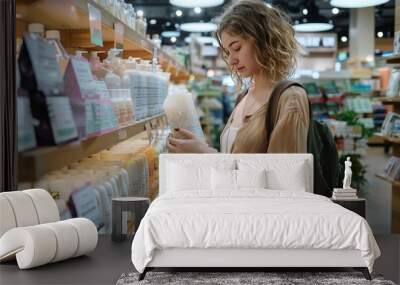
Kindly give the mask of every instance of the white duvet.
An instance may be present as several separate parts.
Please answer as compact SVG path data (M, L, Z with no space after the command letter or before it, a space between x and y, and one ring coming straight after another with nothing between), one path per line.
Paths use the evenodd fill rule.
M337 249L359 249L367 267L371 273L374 261L380 255L380 251L369 226L365 219L322 196L304 192L250 189L231 192L208 193L193 191L175 192L167 193L154 200L140 224L133 241L132 248L132 261L136 269L141 273L152 258L155 249L175 248L242 248Z

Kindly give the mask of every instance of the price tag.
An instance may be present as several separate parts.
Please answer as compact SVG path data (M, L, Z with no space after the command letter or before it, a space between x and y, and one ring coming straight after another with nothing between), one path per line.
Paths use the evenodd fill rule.
M91 42L92 43L98 46L103 46L102 29L101 11L95 7L88 3L89 17L90 28Z
M124 26L123 24L119 22L115 22L114 25L114 31L115 29L114 38L114 47L119 49L123 49L124 35Z

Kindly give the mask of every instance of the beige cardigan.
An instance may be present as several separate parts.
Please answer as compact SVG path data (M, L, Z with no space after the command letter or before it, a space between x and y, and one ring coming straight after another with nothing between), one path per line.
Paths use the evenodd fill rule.
M267 145L267 138L265 120L267 111L268 103L264 104L260 109L250 116L245 116L243 124L237 133L236 137L231 149L233 153L307 153L307 137L309 125L309 108L307 94L303 88L296 86L292 86L284 91L278 103L278 108L276 117L274 120L274 128L270 140L269 148ZM235 107L221 135L221 138L230 126L233 120L233 115L236 109Z

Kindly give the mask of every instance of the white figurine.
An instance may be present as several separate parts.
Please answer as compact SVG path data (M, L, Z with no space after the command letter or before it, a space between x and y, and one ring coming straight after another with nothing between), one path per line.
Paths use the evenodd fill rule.
M352 170L351 171L352 162L350 161L350 157L347 157L347 159L345 162L344 180L343 181L343 189L353 189L351 188Z

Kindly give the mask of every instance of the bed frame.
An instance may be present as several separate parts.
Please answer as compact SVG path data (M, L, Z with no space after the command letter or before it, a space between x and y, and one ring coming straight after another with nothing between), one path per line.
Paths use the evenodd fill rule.
M154 269L169 268L229 268L235 271L245 271L250 269L275 268L338 268L349 267L362 272L367 281L372 279L359 250L302 249L277 249L221 248L209 248L205 249L189 248L168 248L170 249L155 250L153 258L149 263L143 272L139 276L139 280L143 280L147 272ZM168 160L181 159L186 159L190 160L199 159L206 159L212 164L215 159L221 158L221 154L160 154L160 176L159 180L160 186L160 194L166 191L165 187L167 178L166 172ZM270 158L279 159L300 159L304 160L308 163L309 177L308 175L309 187L306 192L313 192L313 159L311 154L269 154ZM254 156L256 158L266 154L224 154L224 159Z
M139 276L139 280L143 280L147 272L157 268L231 268L237 271L244 271L256 268L338 268L349 267L362 272L367 281L372 279L359 250L338 250L316 249L239 249L235 248L217 249L170 248L172 249L156 250L154 253L153 259Z

